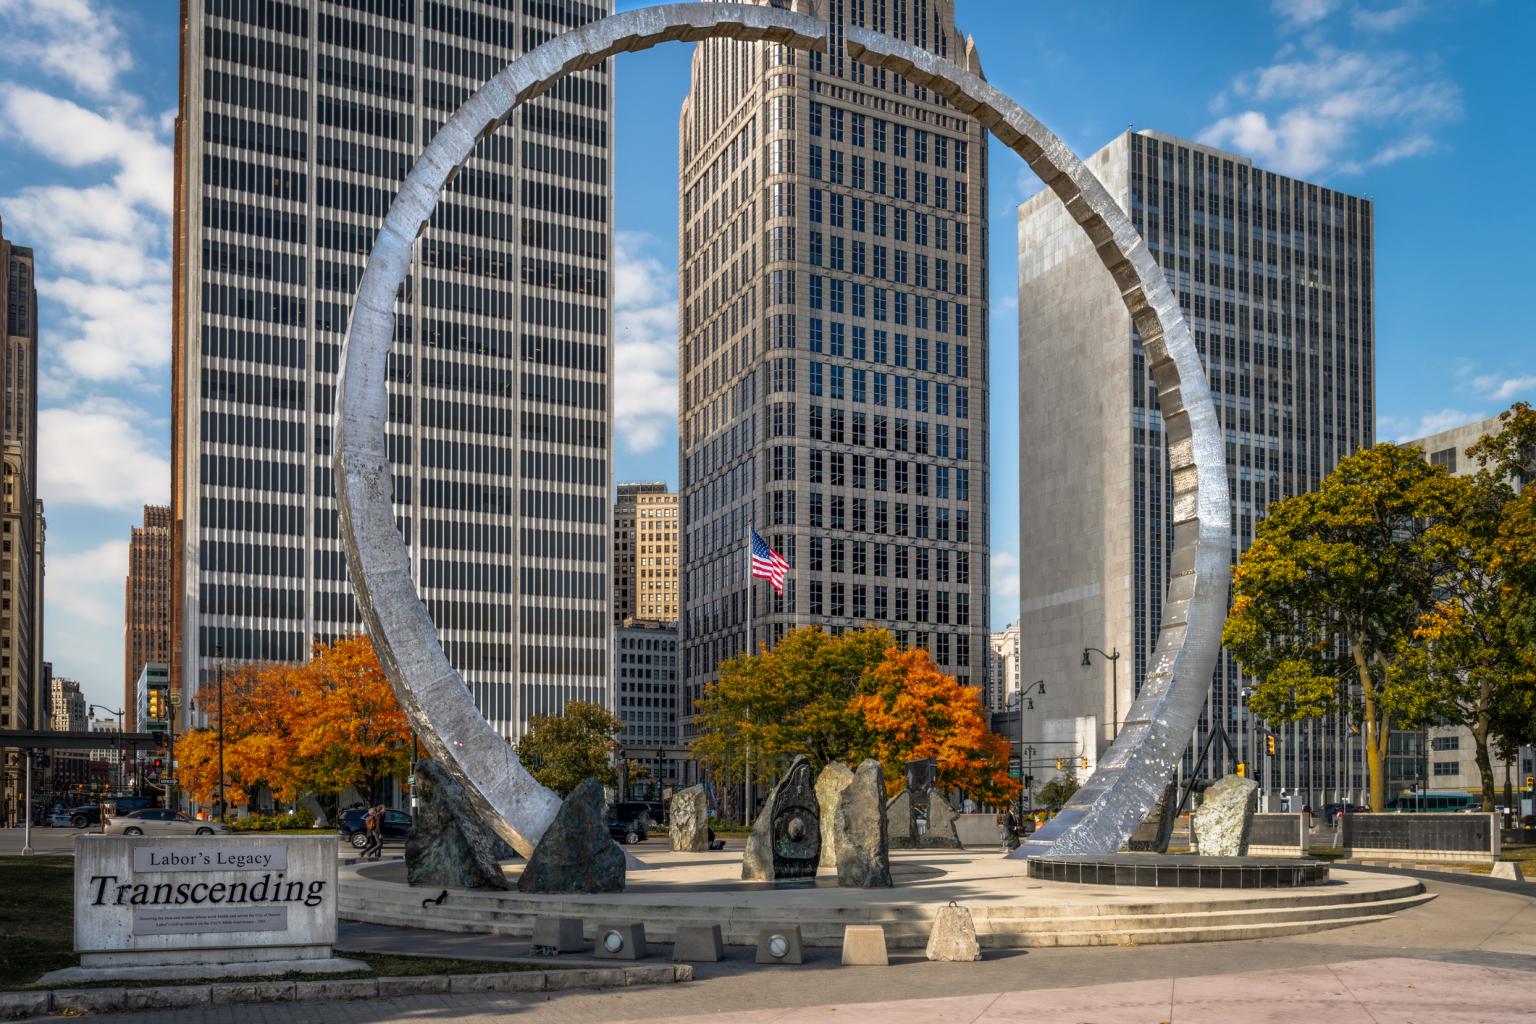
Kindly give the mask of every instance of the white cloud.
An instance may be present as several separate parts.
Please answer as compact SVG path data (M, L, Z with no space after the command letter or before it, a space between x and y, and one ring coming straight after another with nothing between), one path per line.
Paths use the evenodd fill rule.
M1378 434L1397 443L1402 443L1420 439L1459 426L1486 418L1486 412L1468 411L1451 408L1444 408L1424 414L1417 420L1385 416L1378 419Z
M615 239L615 352L614 383L616 436L626 450L638 453L657 449L670 437L677 424L677 301L675 295L676 271L649 253L657 240L643 233L617 232Z
M113 96L118 77L132 66L130 51L110 10L88 0L0 0L0 27L7 43L0 47L0 60L29 72L39 71L63 79L89 96L105 99Z
M1338 0L1272 0L1271 8L1292 26L1310 26L1324 19L1338 7Z
M45 502L108 508L133 509L145 504L165 504L170 490L170 467L161 444L140 428L144 415L132 406L108 400L95 400L70 408L51 408L40 411L38 421L40 478L38 491Z
M1020 592L1020 570L1018 556L1008 551L995 551L991 556L991 592L994 597L1017 602Z
M1502 402L1511 401L1524 395L1536 393L1536 376L1501 377L1497 375L1484 375L1474 378L1473 385L1481 392L1493 400Z
M78 551L60 551L52 544L46 556L46 657L53 662L56 675L80 680L87 700L112 708L122 707L122 654L124 582L129 565L129 542L115 538Z
M1290 175L1310 176L1333 166L1352 173L1421 154L1436 148L1430 127L1460 117L1461 90L1429 61L1405 53L1349 51L1322 45L1301 56L1289 47L1277 62L1235 78L1225 99L1247 108L1219 119L1199 135L1202 142L1242 151L1267 167ZM1374 144L1372 156L1349 158L1350 151ZM1391 131L1397 138L1379 142L1376 136Z
M1351 22L1356 28L1373 32L1390 32L1398 29L1422 16L1427 10L1427 4L1420 0L1408 0L1385 8L1375 9L1358 8L1351 13Z
M172 192L172 154L152 125L125 114L108 116L36 90L3 83L0 87L0 133L66 169L102 172L109 179L77 186L37 185L0 199L0 209L14 238L32 242L38 251L38 294L53 303L45 320L43 392L51 398L64 398L79 390L81 382L141 381L164 370L170 355L170 266L167 258Z

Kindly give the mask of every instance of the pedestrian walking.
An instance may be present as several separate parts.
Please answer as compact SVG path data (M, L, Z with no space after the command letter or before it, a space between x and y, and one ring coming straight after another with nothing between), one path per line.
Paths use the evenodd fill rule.
M382 824L385 811L384 805L380 804L371 810L365 817L365 828L367 835L368 843L362 854L362 859L371 859L376 860L380 858L383 846Z

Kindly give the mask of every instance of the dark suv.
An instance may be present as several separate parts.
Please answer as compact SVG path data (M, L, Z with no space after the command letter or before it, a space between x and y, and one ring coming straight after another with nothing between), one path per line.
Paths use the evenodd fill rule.
M78 829L101 824L101 804L87 804L75 807L66 812L69 816L71 826ZM150 798L139 796L126 796L106 799L104 803L110 808L115 808L115 815L123 816L149 806L151 802Z
M363 849L368 843L365 820L368 811L364 807L343 811L337 823L337 832L340 837L349 842L354 848ZM407 812L386 809L381 831L384 840L404 840L412 829L412 818Z
M632 820L609 820L608 825L610 837L616 841L624 844L636 844L650 837L647 819L641 818Z

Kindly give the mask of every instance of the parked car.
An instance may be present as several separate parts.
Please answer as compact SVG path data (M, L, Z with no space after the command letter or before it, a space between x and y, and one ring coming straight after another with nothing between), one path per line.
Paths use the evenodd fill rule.
M341 812L337 826L338 835L357 849L362 849L367 846L365 819L368 812L366 808L355 808ZM384 841L396 840L403 841L412 829L412 816L406 812L395 810L386 810L382 827Z
M49 823L50 827L59 828L66 828L71 826L71 822L69 813L63 810L52 812L50 816Z
M1369 807L1355 804L1333 803L1325 806L1323 810L1323 816L1326 824L1333 824L1337 815L1342 812L1355 813L1369 813Z
M144 808L124 814L108 816L103 830L105 834L130 836L153 835L193 835L204 836L228 832L224 825L213 822L195 820L183 813L161 808Z
M649 834L648 825L644 819L637 819L628 821L614 820L608 821L608 827L611 838L621 843L628 844L638 843L648 838Z
M1528 814L1521 817L1520 824L1522 828L1536 828L1536 814Z

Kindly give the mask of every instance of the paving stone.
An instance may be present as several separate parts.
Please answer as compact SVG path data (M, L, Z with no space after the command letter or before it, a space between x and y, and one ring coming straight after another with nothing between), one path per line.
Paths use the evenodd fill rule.
M299 1001L324 1000L343 1000L376 997L378 992L378 978L350 979L305 981L296 982L295 998Z
M554 991L574 989L593 988L622 987L625 983L625 970L621 968L615 969L575 969L551 971L546 974L545 991Z
M469 975L455 975L449 977L449 991L453 993L488 992L537 992L545 989L548 972L536 971L523 971L491 974Z
M297 998L297 983L292 981L276 981L272 982L254 982L210 985L212 1006L251 1003L292 1001Z
M378 993L381 997L388 996L431 994L447 993L450 989L448 976L407 976L403 977L379 977L378 982Z
M6 1019L45 1015L49 1008L49 993L45 991L36 992L0 992L0 1019Z

